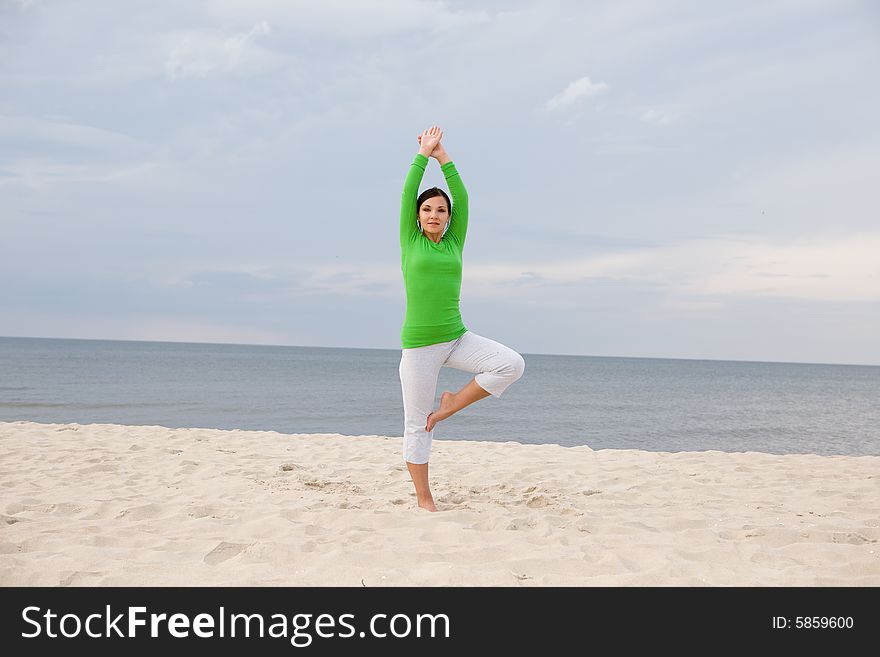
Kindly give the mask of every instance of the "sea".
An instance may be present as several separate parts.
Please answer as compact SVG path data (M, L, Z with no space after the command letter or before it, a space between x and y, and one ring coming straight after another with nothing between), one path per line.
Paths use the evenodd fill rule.
M499 398L487 397L436 425L434 440L513 441L522 443L671 452L716 450L726 452L756 451L775 454L880 455L880 366L585 356L524 353L525 374ZM267 430L288 433L403 436L403 409L399 377L400 349L377 349L42 338L0 337L0 421L29 421L49 423L104 423L201 428ZM435 407L443 390L457 391L474 376L467 372L443 367L439 375Z

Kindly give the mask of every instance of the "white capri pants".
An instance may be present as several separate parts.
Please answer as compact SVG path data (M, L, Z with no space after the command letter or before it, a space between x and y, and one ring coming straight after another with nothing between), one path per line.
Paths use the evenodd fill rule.
M477 384L495 397L500 397L507 388L523 375L525 364L523 357L515 351L495 341L468 331L456 340L403 350L399 368L404 408L404 461L416 464L428 463L433 434L426 431L427 417L433 410L440 367L449 367L474 373Z

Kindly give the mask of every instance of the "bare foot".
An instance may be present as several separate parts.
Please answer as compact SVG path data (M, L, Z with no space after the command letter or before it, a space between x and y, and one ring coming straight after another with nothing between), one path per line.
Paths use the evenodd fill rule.
M430 414L427 419L426 430L430 433L436 424L452 415L452 404L454 396L454 393L447 391L441 394L440 408Z
M430 512L437 512L437 509L432 499L427 500L419 500L418 506L427 510Z

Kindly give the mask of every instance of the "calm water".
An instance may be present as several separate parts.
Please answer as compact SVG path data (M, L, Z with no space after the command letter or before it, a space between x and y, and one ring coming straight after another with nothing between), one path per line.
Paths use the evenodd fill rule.
M438 425L434 438L524 442L659 451L707 450L862 455L880 455L880 367L543 355L525 354L526 374L499 399L488 397ZM402 436L403 414L398 369L401 350L388 350L28 338L0 338L0 421L11 420L273 430L285 433L327 433ZM473 375L443 367L438 383L437 400L444 389L459 390Z

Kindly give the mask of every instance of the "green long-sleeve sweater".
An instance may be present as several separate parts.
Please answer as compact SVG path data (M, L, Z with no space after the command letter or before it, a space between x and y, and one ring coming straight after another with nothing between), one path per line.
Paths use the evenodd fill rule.
M428 157L419 153L415 157L406 178L402 195L400 218L401 262L406 294L406 312L401 334L402 349L413 348L457 339L467 331L462 321L459 305L462 276L462 255L468 223L468 193L452 161L441 166L451 197L452 204L450 224L439 243L435 243L420 232L417 222L418 212L416 205L418 190L428 162Z

